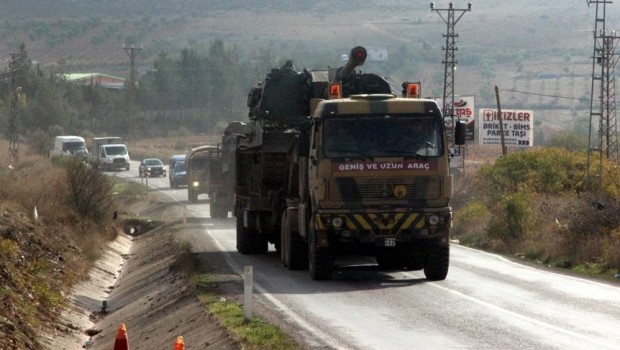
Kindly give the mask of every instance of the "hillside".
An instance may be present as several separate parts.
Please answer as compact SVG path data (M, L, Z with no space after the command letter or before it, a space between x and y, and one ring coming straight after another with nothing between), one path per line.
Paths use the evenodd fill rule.
M380 5L371 1L333 1L311 2L296 0L264 1L209 1L117 0L113 1L75 0L24 0L17 2L4 2L0 9L0 41L14 53L21 42L25 43L30 56L43 70L80 71L98 71L128 77L129 58L122 48L123 44L132 44L142 48L136 59L140 73L152 69L152 61L161 51L176 55L184 47L202 51L214 40L219 39L236 50L243 59L250 61L267 52L283 59L293 58L298 67L340 65L338 58L354 45L387 49L387 62L367 62L363 69L388 75L396 81L419 80L424 82L424 95L439 96L443 93L444 55L446 24L439 14L431 10L427 2L415 4L402 0L383 1ZM498 0L473 1L471 12L465 12L456 27L458 72L455 77L455 93L462 95L475 95L478 107L495 106L494 85L503 89L504 108L535 109L540 128L585 131L589 105L577 99L589 98L595 8L583 2L525 0L517 3ZM607 8L607 28L616 28L620 20L620 6L609 4ZM454 4L457 9L467 9L467 2ZM437 2L436 8L447 8L447 3ZM556 78L540 79L540 74ZM506 90L522 91L529 94L511 92Z

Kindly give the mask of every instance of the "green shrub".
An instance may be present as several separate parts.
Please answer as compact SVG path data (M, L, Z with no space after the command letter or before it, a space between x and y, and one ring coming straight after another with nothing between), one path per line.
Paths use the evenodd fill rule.
M481 190L495 202L507 194L525 191L542 194L557 194L563 192L578 192L584 189L586 158L585 154L572 152L558 148L546 148L510 154L497 160L494 165L483 167L477 175Z
M495 213L491 219L487 228L488 236L491 238L498 239L504 242L508 242L522 239L531 232L533 228L534 218L529 208L529 203L531 198L531 194L526 192L519 192L513 194L507 195L498 203L495 209Z
M491 214L485 204L479 201L473 201L464 205L463 208L455 212L453 227L451 233L453 237L458 239L461 244L476 247L488 247L489 245L488 238L486 234L486 228Z
M65 168L67 176L68 190L68 199L70 204L79 216L88 218L95 222L104 222L106 217L110 217L113 210L113 183L108 176L100 172L89 167L82 162L71 160L65 163Z

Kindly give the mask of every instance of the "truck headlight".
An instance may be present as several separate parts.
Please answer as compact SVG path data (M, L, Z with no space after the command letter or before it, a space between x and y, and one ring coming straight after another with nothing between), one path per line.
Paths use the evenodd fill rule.
M343 223L343 221L341 217L336 217L332 220L332 224L334 228L338 228L342 227Z
M437 225L439 222L439 217L437 215L431 214L433 215L429 215L427 220L430 225Z

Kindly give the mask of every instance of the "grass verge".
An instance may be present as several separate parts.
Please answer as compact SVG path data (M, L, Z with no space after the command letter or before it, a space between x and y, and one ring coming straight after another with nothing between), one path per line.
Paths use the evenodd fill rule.
M240 343L242 349L247 350L272 349L279 350L291 350L300 348L293 338L285 333L281 329L258 316L254 316L251 320L245 320L242 306L236 302L221 296L220 290L216 287L218 283L214 281L201 269L201 265L196 257L191 251L190 243L182 242L181 247L181 253L177 260L175 265L184 272L188 280L195 290L199 298L204 304L207 310L217 321L223 327Z

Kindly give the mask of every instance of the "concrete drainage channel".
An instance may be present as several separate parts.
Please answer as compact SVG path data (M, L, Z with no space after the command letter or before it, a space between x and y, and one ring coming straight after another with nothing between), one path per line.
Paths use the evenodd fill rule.
M123 228L126 232L119 235L108 247L89 275L90 279L76 286L70 299L71 303L64 312L54 334L44 336L41 341L46 349L79 349L108 350L114 348L121 324L125 326L125 335L132 349L155 349L179 347L179 338L192 348L211 349L239 349L238 345L220 325L208 316L204 305L196 296L195 292L176 265L180 253L178 240L180 220L165 222L155 222L137 219L124 221Z
M101 332L94 327L98 318L104 317L107 310L107 300L116 283L129 256L131 250L133 238L127 234L121 233L110 243L100 259L96 262L94 268L90 271L88 279L76 285L73 290L69 303L60 318L55 334L46 335L42 337L42 344L50 349L81 349L93 347L93 342L92 338Z

